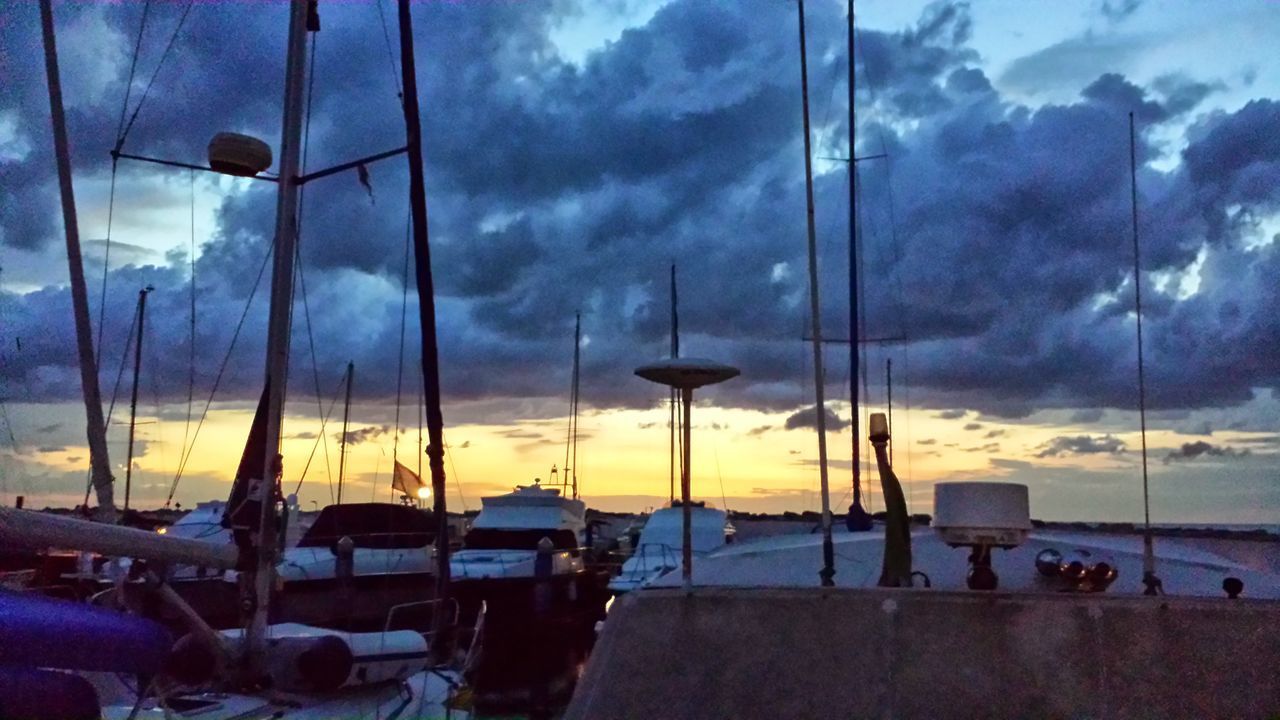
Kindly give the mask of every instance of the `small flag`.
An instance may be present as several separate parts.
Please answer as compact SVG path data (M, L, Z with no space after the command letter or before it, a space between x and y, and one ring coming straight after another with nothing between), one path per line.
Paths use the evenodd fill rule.
M374 196L369 173L365 165L361 164L357 166L358 179L361 185L366 189L372 204L376 204Z
M430 497L430 489L414 472L398 461L396 461L393 475L392 488L398 490L406 496L411 498L424 499Z

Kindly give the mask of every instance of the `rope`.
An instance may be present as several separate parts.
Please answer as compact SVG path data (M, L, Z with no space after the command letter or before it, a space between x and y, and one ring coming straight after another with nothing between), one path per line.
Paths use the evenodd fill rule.
M165 507L169 506L174 496L181 478L220 385L239 336L243 328L265 270L274 250L274 245L269 243L254 284L236 328L227 351L217 373L205 407L192 435L190 445L185 448L165 503Z

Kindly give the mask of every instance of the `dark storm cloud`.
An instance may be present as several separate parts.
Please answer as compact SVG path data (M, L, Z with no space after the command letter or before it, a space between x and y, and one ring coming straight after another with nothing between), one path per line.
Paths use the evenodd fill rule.
M799 339L806 331L804 204L794 7L788 3L676 1L575 65L561 59L548 38L565 3L428 3L415 6L443 385L447 400L565 396L568 388L574 312L583 312L583 403L599 407L656 406L667 393L631 376L634 365L667 354L667 265L679 263L682 326L686 351L739 365L743 377L704 392L708 403L791 410L807 378ZM1054 85L1046 69L1088 50L1088 76L1069 79L1076 100L1031 109L1001 96L977 64L966 7L936 4L914 26L898 32L862 31L862 69L877 87L859 98L863 153L887 150L891 161L860 166L868 333L910 337L912 398L925 408L969 408L998 417L1024 417L1040 407L1135 407L1136 397L1128 272L1127 112L1138 112L1140 161L1165 160L1151 138L1167 122L1184 122L1217 84L1170 74L1144 89L1113 73L1117 55L1093 41L1014 63L1001 87L1033 75L1039 85ZM1273 348L1280 343L1277 246L1244 242L1280 201L1280 107L1259 99L1238 111L1194 117L1189 144L1173 170L1140 169L1144 266L1148 272L1184 272L1203 252L1199 293L1183 300L1145 284L1149 402L1153 409L1237 405L1280 379ZM356 397L388 400L396 395L405 245L405 163L395 158L368 166L377 204L350 174L319 180L306 189L301 244L307 304L295 310L291 393L330 399L348 359L357 365ZM283 8L199 5L176 45L129 140L133 150L198 162L209 135L224 128L254 133L276 143ZM324 5L308 165L314 169L403 143L395 89L371 5ZM203 241L197 269L197 397L207 396L264 259L275 205L272 186L241 182L221 198L216 233ZM133 258L112 272L102 361L104 385L112 383L139 286L152 283L148 361L166 398L186 397L188 287L182 258ZM34 63L6 69L15 89L0 101L32 148L25 158L0 161L0 184L19 191L0 211L4 245L57 252L56 203L43 76ZM70 118L77 172L104 181L138 6L59 6L59 25L76 25L104 59L64 58L64 74L99 69L95 95L76 92ZM70 399L78 392L67 292L52 286L26 294L0 293L4 335L22 337L24 347L0 369L8 387L32 400ZM843 23L835 3L810 6L810 80L815 97L834 97L814 135L843 154ZM219 391L219 399L253 400L261 388L266 286L250 311ZM847 232L846 171L836 166L816 177L819 234L839 246ZM846 328L843 251L823 254L824 322ZM38 51L36 12L23 5L0 30L5 47ZM417 303L410 279L403 394L417 394ZM140 70L148 78L160 49L151 44ZM164 6L156 26L176 22L176 7ZM897 231L889 232L890 192Z
M1113 22L1117 22L1126 18L1133 14L1142 5L1142 0L1103 0L1101 11L1104 16L1109 20Z
M967 411L960 409L952 409L950 410L945 410L936 414L935 417L946 420L960 419L967 415Z
M1165 464L1181 461L1187 461L1202 457L1242 457L1250 454L1248 449L1238 450L1233 448L1215 445L1202 441L1197 441L1192 443L1185 443L1165 456L1164 460Z
M1036 456L1041 458L1074 455L1104 454L1117 454L1125 451L1125 443L1111 434L1101 436L1062 436L1056 437L1041 446Z
M346 443L349 445L358 445L365 442L373 441L391 434L392 431L390 425L383 425L360 428L355 430L349 430L346 434ZM334 439L340 442L343 440L343 432L338 432L334 434Z
M1073 413L1070 418L1071 423L1089 424L1098 422L1103 416L1104 412L1101 408L1080 409Z
M964 425L963 429L967 431L974 431L982 429L984 426L980 423L968 423Z
M817 421L817 414L815 405L800 410L788 416L785 422L785 429L789 430L806 429L816 429ZM824 407L825 428L829 431L838 432L851 425L851 421L841 418L829 407Z

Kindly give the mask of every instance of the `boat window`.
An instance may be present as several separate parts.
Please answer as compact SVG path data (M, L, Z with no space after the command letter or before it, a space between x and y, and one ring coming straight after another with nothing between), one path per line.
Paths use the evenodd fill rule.
M550 538L556 550L576 550L578 546L577 538L573 532L567 529L528 529L514 530L504 529L474 528L464 536L463 549L484 550L500 550L504 549L521 550L536 550L539 542L545 537Z

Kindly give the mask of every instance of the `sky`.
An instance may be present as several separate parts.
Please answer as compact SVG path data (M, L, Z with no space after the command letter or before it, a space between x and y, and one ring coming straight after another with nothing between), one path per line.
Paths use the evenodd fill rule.
M1269 41L1280 33L1280 16L1263 0L1222 4L1121 0L956 3L865 0L857 5L856 132L858 165L860 336L894 340L862 345L861 414L886 411L891 361L895 466L913 511L930 512L936 482L990 479L1028 484L1035 518L1132 521L1142 518L1143 438L1139 431L1128 116L1135 114L1151 515L1154 522L1280 524L1280 79ZM744 512L819 508L809 297L797 5L791 0L431 0L413 4L451 508L477 508L479 499L564 468L575 312L583 313L580 438L576 473L591 507L636 511L666 503L669 487L667 394L632 371L669 353L669 267L678 265L681 352L738 366L742 376L699 392L693 412L693 495ZM278 146L287 6L279 2L199 2L152 3L128 2L54 2L77 204L104 395L115 398L108 434L120 501L127 459L130 329L139 290L149 284L131 504L142 507L225 498L262 386L274 185L121 160L113 172L109 151L126 127L124 151L199 164L214 132L235 130ZM338 478L342 376L355 363L344 497L388 500L394 460L417 468L420 383L416 288L406 280L407 167L400 156L369 165L369 189L348 172L310 183L304 193L284 441L285 482L305 506L331 503ZM88 458L36 3L0 8L0 503L70 505L83 501ZM337 0L320 3L304 166L312 171L404 144L392 1ZM848 62L843 1L806 2L821 322L828 338L849 337ZM833 508L848 507L853 451L848 344L828 343L824 353ZM882 506L876 472L864 469L870 507Z

